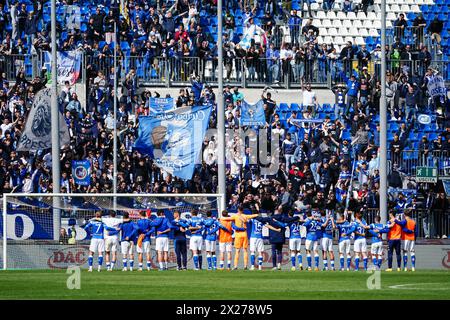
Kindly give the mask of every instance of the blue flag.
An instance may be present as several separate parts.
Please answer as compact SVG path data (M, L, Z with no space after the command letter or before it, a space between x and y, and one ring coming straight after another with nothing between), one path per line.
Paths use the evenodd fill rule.
M142 153L150 156L156 165L175 176L186 180L191 179L194 171L195 165L199 163L199 157L209 121L211 110L211 106L196 106L188 107L178 108L168 112L139 117L139 126L138 137L134 145L135 149Z
M290 120L292 124L296 124L300 125L302 123L323 123L324 121L324 119L292 119Z
M247 101L242 101L241 108L241 126L264 126L266 123L265 115L263 106L264 104L263 100L259 100L256 104L252 105L246 102Z
M77 184L83 186L89 186L90 184L91 172L91 165L89 160L73 160L72 163L72 174L76 185Z
M174 108L174 105L173 98L150 98L149 105L149 109L152 114L165 112L170 110Z

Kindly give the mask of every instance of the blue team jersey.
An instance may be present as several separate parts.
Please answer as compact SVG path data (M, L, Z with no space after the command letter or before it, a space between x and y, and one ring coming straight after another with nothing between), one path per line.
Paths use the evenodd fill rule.
M92 219L84 228L85 230L90 233L93 239L104 239L104 230L115 230L115 229L107 227L102 221L96 219Z
M321 226L320 221L315 220L308 218L304 224L305 228L306 226L307 233L306 240L315 241L319 240L318 235L318 231L322 230L321 229Z
M131 221L125 221L121 224L120 228L122 233L121 234L121 241L130 241L134 242L136 240L136 236L138 231L138 227L136 223L130 220ZM128 240L125 239L128 238Z
M147 234L151 229L151 220L147 218L142 218L144 219L139 219L137 222L138 232L139 236L141 234L146 234L144 238L143 241L144 242L149 242L150 240L150 234Z
M372 239L372 243L375 243L382 242L381 234L384 233L381 231L388 227L383 225L384 224L378 223L379 224L372 223L371 225L370 223L370 228L369 232L372 236L371 241ZM381 232L374 232L373 229L377 229Z
M167 238L169 237L169 233L158 234L157 231L162 232L167 230L170 229L170 224L169 220L165 217L158 217L152 221L150 225L155 228L156 238Z
M212 241L216 241L217 239L217 232L219 229L219 227L220 223L216 220L212 218L208 218L204 220L205 236L205 240Z
M263 224L261 221L254 219L252 219L251 222L251 233L250 238L253 238L262 239L263 236L262 235Z
M353 224L354 228L354 232L358 232L359 233L364 235L365 236L358 235L355 233L355 238L353 239L357 240L361 239L365 239L365 237L366 230L363 226L363 225L367 225L364 220L361 220L361 223L359 223L355 221Z
M332 239L333 237L333 225L331 220L329 220L326 226L322 229L323 231L322 233L324 238ZM326 218L324 217L322 217L321 221L322 225L326 222Z
M298 222L300 221L296 221L289 224L290 235L289 238L292 239L301 239L301 236L300 231L302 223Z
M350 235L352 232L352 225L347 221L345 221L345 222L337 224L337 226L339 234L339 242L341 242L345 240L349 240L350 239Z
M188 221L190 227L200 227L200 229L192 231L191 232L191 236L203 236L203 232L205 227L204 224L204 219L200 217L196 216L192 216Z

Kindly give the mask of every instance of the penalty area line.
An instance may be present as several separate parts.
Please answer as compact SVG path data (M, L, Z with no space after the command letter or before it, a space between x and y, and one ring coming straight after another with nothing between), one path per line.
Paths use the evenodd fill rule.
M435 291L442 290L449 290L449 288L448 287L442 288L430 287L432 288L426 287L419 287L421 286L434 285L438 286L443 284L441 283L411 283L407 284L402 284L389 286L388 288L392 289L407 290L437 290Z

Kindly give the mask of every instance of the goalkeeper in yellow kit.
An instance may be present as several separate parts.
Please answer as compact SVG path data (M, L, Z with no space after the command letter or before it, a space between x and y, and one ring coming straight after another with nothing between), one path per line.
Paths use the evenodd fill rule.
M221 220L226 221L232 221L232 227L235 233L234 244L235 250L236 248L234 259L234 266L233 270L237 270L239 260L240 250L242 247L244 254L244 270L248 269L248 244L247 223L249 220L258 216L258 214L254 214L248 215L244 214L244 210L241 205L238 209L238 213L230 217L222 217Z

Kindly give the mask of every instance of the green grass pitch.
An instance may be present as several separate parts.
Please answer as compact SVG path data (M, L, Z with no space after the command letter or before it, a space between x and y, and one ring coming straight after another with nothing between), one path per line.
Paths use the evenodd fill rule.
M341 272L273 271L269 270L257 271L164 271L122 272L118 270L111 272L102 271L89 273L85 270L81 270L80 289L69 290L66 283L69 276L64 270L34 270L26 271L19 270L15 271L0 271L0 299L164 299L193 299L197 300L232 299L361 299L450 299L450 271L385 272L381 270L380 277L381 289L367 289L367 278L372 275L365 272Z

